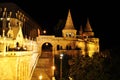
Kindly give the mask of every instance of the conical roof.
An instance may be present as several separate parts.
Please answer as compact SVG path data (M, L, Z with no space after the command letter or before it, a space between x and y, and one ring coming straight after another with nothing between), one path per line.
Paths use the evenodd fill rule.
M73 23L70 11L69 9L67 18L66 23L64 29L75 29Z
M86 25L84 29L85 32L92 32L92 30L91 26L89 22L89 19L87 19L87 21Z

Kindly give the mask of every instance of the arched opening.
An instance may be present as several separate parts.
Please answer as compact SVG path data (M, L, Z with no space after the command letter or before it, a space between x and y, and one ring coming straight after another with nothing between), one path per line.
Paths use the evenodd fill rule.
M52 55L52 45L49 43L47 42L43 44L42 47L42 52L41 57L51 57Z
M58 45L57 46L57 50L62 50L62 46Z
M72 49L71 46L67 45L66 48L66 50L71 50Z

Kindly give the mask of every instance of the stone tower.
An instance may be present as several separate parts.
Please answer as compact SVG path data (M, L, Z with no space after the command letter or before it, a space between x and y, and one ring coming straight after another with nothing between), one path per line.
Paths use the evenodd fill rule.
M92 37L94 36L94 33L92 29L88 18L87 17L87 22L85 28L84 29L84 33L83 33L85 36Z
M62 33L63 37L68 37L71 38L69 37L74 38L76 37L76 33L77 31L74 27L74 25L72 19L70 10L69 10L66 22L64 29L63 28Z

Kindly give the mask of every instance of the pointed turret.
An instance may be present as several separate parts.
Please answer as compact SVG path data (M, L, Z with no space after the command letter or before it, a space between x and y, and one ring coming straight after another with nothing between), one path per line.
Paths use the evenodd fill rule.
M71 38L76 37L76 33L77 31L74 27L71 15L70 11L69 9L68 14L65 26L62 31L63 37L73 37Z
M64 29L75 29L73 23L70 11L69 9L67 18L66 23Z
M84 29L84 36L89 36L87 37L94 36L94 33L92 29L88 18L87 21L86 25Z
M92 29L88 18L87 21L86 26L84 30L86 32L92 32Z

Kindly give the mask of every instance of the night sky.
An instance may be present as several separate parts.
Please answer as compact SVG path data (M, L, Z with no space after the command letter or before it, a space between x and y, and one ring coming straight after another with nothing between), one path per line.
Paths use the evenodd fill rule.
M85 1L79 0L54 0L56 1L48 0L18 0L20 1L16 0L12 1L11 0L7 0L6 2L12 2L16 3L19 7L32 17L36 22L46 29L51 31L51 34L53 34L53 30L56 25L57 25L60 20L66 20L68 12L68 8L69 9L71 10L71 14L73 19L73 21L75 28L79 30L80 25L84 26L86 22L86 19L89 18L91 26L92 27L96 37L100 38L100 42L101 48L105 49L110 48L114 48L119 47L120 41L119 37L120 31L119 32L120 22L120 7L119 2L105 1L107 2L100 0L101 1L95 0L97 1L93 0L94 1L90 2L91 0L88 1L84 0ZM0 2L5 2L5 0L2 1L0 0Z

